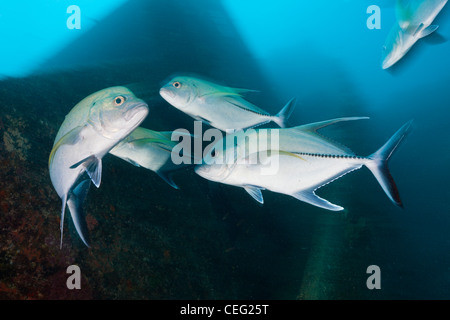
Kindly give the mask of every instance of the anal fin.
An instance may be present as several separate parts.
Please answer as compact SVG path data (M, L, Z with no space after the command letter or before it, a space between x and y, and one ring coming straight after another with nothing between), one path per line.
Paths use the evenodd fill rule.
M437 25L431 25L429 26L422 31L420 35L421 38L425 37L431 34L437 30L439 26Z
M86 179L77 185L70 195L67 204L69 208L71 215L72 219L78 234L83 242L86 246L90 247L89 242L90 242L89 237L87 225L83 208L83 204L87 196L90 184L90 180Z
M264 203L263 197L261 191L262 189L258 187L248 185L244 187L244 188L250 196L258 202L262 204Z
M159 170L159 171L156 172L161 178L171 186L176 189L180 189L179 188L172 179L169 173L168 172Z
M318 196L314 193L314 190L302 190L302 191L292 194L292 196L299 200L321 208L333 211L340 211L344 209L343 207L334 204Z

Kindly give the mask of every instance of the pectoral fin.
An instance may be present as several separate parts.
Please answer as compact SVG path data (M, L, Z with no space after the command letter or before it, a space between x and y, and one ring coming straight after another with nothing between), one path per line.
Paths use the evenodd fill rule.
M231 96L222 100L229 104L233 106L241 109L246 111L254 113L258 115L270 116L270 114L266 111L262 109L240 97L231 97Z
M248 185L243 188L250 194L250 196L258 202L262 204L264 203L263 197L261 192L262 188L257 187Z
M340 211L344 209L343 207L333 204L330 202L316 195L313 190L304 190L293 194L291 195L301 201L306 202L315 206L329 210L334 211Z
M258 90L251 89L239 88L232 88L232 90L236 93L241 94L251 92L261 92Z
M102 161L94 155L92 155L69 167L72 169L76 168L82 164L84 164L87 173L96 187L99 188L101 182L102 166Z
M418 35L422 33L422 32L424 28L424 24L422 22L420 25L415 28L410 28L413 30L408 32L411 34L412 34L412 36L416 37ZM423 37L422 36L421 34L420 36L419 38Z
M425 28L424 24L422 23L416 27L415 26L409 28L405 31L414 37L416 37L420 39L425 37L429 35L438 29L439 26L437 25L431 25Z
M437 25L430 25L421 32L420 37L421 38L425 37L429 35L438 29L439 26Z
M213 90L209 91L202 95L200 95L200 97L209 96L241 96L245 93L252 92L260 92L257 90L248 89L240 88L234 88L215 85L215 87Z
M305 159L301 157L298 153L293 153L280 150L277 152L281 155L283 155L295 157L301 160L306 161ZM272 152L272 150L268 150L268 153Z
M132 145L137 148L142 148L151 145L156 145L165 150L171 152L173 147L177 144L176 143L169 140L152 138L147 138L149 139L141 139L135 140L128 142L131 146Z

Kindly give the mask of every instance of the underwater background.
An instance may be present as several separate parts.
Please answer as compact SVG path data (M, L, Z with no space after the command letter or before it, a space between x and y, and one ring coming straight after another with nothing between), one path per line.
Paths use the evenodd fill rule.
M11 1L0 3L0 35L3 43L0 58L0 299L450 299L450 231L449 188L450 140L448 136L450 86L450 9L445 7L434 22L440 26L437 32L419 41L402 60L389 70L381 70L381 49L395 18L394 1L378 0L257 1L253 0L185 0L57 1ZM187 168L173 176L180 189L174 190L154 173L109 155L104 158L101 188L91 188L85 205L92 246L87 249L78 237L70 219L66 218L63 248L59 249L61 201L49 180L48 159L58 129L71 108L90 93L112 86L125 85L149 104L150 112L141 127L165 131L193 127L192 119L164 101L157 92L171 75L179 73L197 74L230 86L260 90L247 96L249 101L274 114L292 97L297 97L297 106L289 121L293 126L345 116L367 116L371 119L343 124L323 131L362 156L376 151L401 125L414 118L413 129L389 163L405 208L394 207L367 168L356 171L320 189L318 195L346 208L340 212L325 211L285 195L264 191L264 207L258 204L240 188L208 182ZM67 290L67 266L77 264L82 272L81 290ZM381 289L368 290L366 283L369 265L379 265L381 272ZM377 4L381 10L381 29L367 28L368 6ZM69 29L66 24L71 14L65 10L75 3L81 10L81 29Z

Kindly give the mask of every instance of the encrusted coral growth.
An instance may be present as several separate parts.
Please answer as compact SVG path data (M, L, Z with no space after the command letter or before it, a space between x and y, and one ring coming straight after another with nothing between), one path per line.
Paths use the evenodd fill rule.
M27 160L28 152L31 146L30 145L29 140L25 137L21 133L26 125L25 121L21 118L15 118L9 115L5 115L6 122L9 125L5 126L3 123L3 141L5 149L7 152L15 154L22 160Z
M1 174L0 185L0 299L56 299L91 298L89 287L82 291L69 291L65 284L67 277L65 273L68 266L75 263L77 251L71 249L68 244L59 249L59 199L49 183L48 174L45 158L48 151L43 149L47 146L38 144L32 145L32 141L36 139L32 134L31 126L16 110L11 108L8 113L3 112L0 121L0 136L4 136L0 143L0 170ZM35 131L45 137L46 128L35 127ZM59 284L53 280L60 279Z

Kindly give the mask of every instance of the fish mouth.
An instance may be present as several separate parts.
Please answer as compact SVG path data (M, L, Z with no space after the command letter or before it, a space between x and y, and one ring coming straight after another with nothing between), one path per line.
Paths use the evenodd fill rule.
M394 52L389 52L383 56L382 63L382 69L387 69L389 68L395 64L400 60L401 60L404 55L404 53L397 51L392 51Z
M389 68L394 64L396 63L394 62L397 62L392 59L387 59L382 62L382 69L384 70Z
M135 118L142 119L146 117L149 111L148 106L146 103L141 103L139 104L134 106L124 114L124 118L126 121L130 121Z
M165 87L162 87L159 92L162 97L166 100L170 100L175 98L175 92Z

